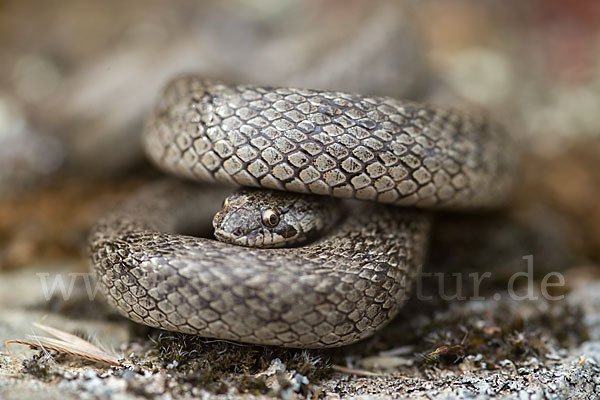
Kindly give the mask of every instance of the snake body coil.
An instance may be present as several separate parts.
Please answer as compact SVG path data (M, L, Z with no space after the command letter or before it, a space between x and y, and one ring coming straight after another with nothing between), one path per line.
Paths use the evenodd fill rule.
M163 182L144 190L98 224L90 238L93 269L109 302L125 316L148 325L200 335L256 343L300 347L333 347L349 344L367 336L388 322L402 305L422 263L430 221L425 212L398 208L377 203L434 208L464 208L496 206L505 200L513 181L515 158L512 142L502 130L485 119L439 108L391 99L322 91L221 84L187 76L173 81L166 89L146 127L144 137L147 153L159 167L179 176L197 180L372 201L347 217L334 232L304 247L279 249L247 249L193 236L174 234L207 217L204 197L207 191L180 182Z

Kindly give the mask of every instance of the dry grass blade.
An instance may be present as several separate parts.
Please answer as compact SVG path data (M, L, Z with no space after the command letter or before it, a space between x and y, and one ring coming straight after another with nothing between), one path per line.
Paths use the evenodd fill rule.
M28 340L9 340L5 342L5 346L9 354L14 358L8 347L11 343L28 345L49 350L53 350L72 355L93 361L104 363L117 366L120 365L119 359L85 340L81 338L58 329L35 323L34 326L57 338L52 338L34 335L28 335Z

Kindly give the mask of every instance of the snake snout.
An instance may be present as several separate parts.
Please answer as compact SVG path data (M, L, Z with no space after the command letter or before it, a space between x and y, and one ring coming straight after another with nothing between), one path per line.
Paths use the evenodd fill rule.
M261 221L259 213L251 212L246 209L238 209L236 210L231 210L228 212L220 211L215 217L213 221L213 225L215 229L215 235L219 240L230 243L240 244L240 241L245 241L250 239L254 232L261 228Z

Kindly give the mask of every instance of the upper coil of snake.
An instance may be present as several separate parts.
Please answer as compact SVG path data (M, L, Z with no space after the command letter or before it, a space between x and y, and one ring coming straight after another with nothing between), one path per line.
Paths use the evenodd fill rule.
M337 92L224 84L193 77L178 78L167 86L145 128L144 141L147 153L157 166L178 176L204 181L365 200L361 213L352 213L333 233L305 246L281 249L246 249L206 239L156 231L175 231L195 223L206 207L198 207L204 191L182 183L166 182L142 192L98 224L90 239L93 268L110 303L131 319L161 328L227 339L295 347L332 347L351 343L369 335L389 321L404 302L421 265L430 222L426 212L380 205L385 203L426 208L469 208L497 206L507 199L516 171L515 144L505 132L487 119L445 109L382 97L369 97Z

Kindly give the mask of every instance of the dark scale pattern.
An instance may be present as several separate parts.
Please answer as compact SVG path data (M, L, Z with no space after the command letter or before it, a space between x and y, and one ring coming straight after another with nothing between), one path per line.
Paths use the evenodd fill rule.
M484 118L420 104L399 101L391 98L367 97L344 93L286 88L274 88L245 85L227 85L194 77L185 77L173 81L166 89L145 131L146 151L158 166L177 175L204 181L216 181L231 184L374 201L398 205L452 208L486 207L498 205L505 200L513 181L516 165L515 145L502 129Z
M370 335L389 321L405 301L413 281L420 270L429 229L429 218L425 213L384 206L366 205L343 222L334 233L307 246L281 249L253 249L230 245L212 240L163 232L177 232L179 225L200 222L210 216L203 214L206 189L173 181L158 183L140 192L117 211L101 220L92 233L90 241L93 267L102 290L111 305L132 320L159 328L210 337L281 346L314 348L339 346L351 343Z
M221 201L207 198L212 192L172 182L150 187L97 225L90 240L93 268L110 303L128 318L151 326L212 337L256 343L308 348L342 346L366 337L391 320L406 299L411 284L420 271L430 219L419 210L406 210L374 203L441 208L495 207L506 199L516 171L515 144L499 127L483 118L439 108L387 98L366 97L336 92L223 84L190 77L174 80L166 89L146 127L144 141L147 153L160 168L179 176L197 180L368 200L363 209L353 211L338 228L317 242L303 247L282 249L250 249L174 233L183 225L190 226L206 210Z

